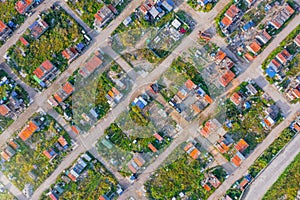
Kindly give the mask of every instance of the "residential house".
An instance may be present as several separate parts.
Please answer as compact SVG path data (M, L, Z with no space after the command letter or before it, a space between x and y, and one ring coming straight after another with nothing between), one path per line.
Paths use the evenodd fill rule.
M254 57L248 53L245 53L243 57L244 57L244 58L248 63L254 60Z
M273 26L276 29L280 29L285 22L294 14L295 10L292 8L286 3L283 8L278 11L276 16L272 18L269 22L269 24Z
M188 154L194 159L196 159L194 160L198 159L201 154L201 152L190 142L184 147L184 151Z
M289 88L287 92L286 93L286 94L290 101L294 100L295 99L299 99L300 97L300 90L297 88L300 88L299 86L295 88L290 87L292 88Z
M231 70L227 70L219 79L220 84L224 87L225 87L234 79L235 75Z
M68 63L70 63L76 59L76 58L79 54L75 47L69 47L71 48L66 48L66 49L62 51L62 55L67 61L68 59Z
M171 0L166 0L162 2L161 5L167 12L171 12L173 10L174 6L174 2Z
M32 136L33 134L34 133L39 130L39 126L33 121L30 121L22 130L19 134L20 135L18 135L20 139L24 141L24 142Z
M242 101L242 97L239 93L235 92L230 98L231 102L233 103L237 106L239 106L240 105Z
M225 57L221 62L219 65L221 69L226 69L227 70L231 69L234 65L234 63L229 57Z
M95 17L95 21L94 23L96 27L100 27L101 28L107 23L111 20L113 19L114 15L113 11L106 6L104 6L93 16Z
M101 58L100 59L100 54L98 53L95 55L90 59L88 61L80 70L79 72L83 77L87 77L95 71L97 67L98 68L103 62Z
M249 145L244 139L240 139L238 143L236 143L235 148L236 150L242 153L249 147Z
M244 159L245 161L245 157L239 152L237 152L235 156L232 158L231 157L231 162L237 167L239 167L241 164Z
M123 21L123 23L126 27L130 26L128 25L132 23L132 19L131 16L126 17Z
M150 150L154 153L158 151L157 150L150 142L148 145L148 146Z
M234 22L232 20L226 16L224 16L221 21L220 23L222 27L227 28Z
M189 91L196 88L197 86L194 82L189 79L185 82L185 86Z
M200 130L200 134L204 136L204 137L208 137L211 133L217 131L217 130L219 127L219 122L215 119L210 119L212 120L208 120Z
M149 11L150 16L154 19L156 19L156 18L159 14L159 12L156 8L155 6L152 6L150 10Z
M61 103L62 102L70 96L74 90L73 86L68 82L66 83L65 83L59 91L53 95L55 99L58 103Z
M277 60L283 65L286 65L288 61L290 61L292 59L292 55L285 49L281 51L281 52L276 55Z
M19 14L25 14L35 2L35 0L20 0L16 2L15 7L15 8Z
M6 116L10 113L11 110L4 104L0 105L0 115L5 117Z
M223 61L221 60L225 59L226 55L226 53L221 50L219 50L216 54L214 60L217 65L218 65Z
M140 97L134 99L134 101L132 103L133 106L136 106L140 108L141 110L145 108L148 104L146 100L144 100L144 98L140 96Z
M38 80L39 81L46 82L46 81L54 79L56 76L57 68L48 60L47 60L43 62L39 67L35 69L33 73Z
M41 19L36 20L33 24L29 26L29 30L30 30L32 36L36 39L38 39L49 27L49 26L46 22Z
M59 144L65 149L67 149L69 145L68 144L68 143L64 137L62 136L61 135L58 139Z
M29 43L24 37L20 37L20 39L19 39L22 44L26 47L30 46L29 45Z
M161 136L159 135L161 134L156 133L152 135L160 142L164 141L163 140L163 137Z
M259 45L258 42L254 41L251 43L251 44L246 46L249 51L256 55L258 54L261 49L260 43Z
M278 106L275 104L274 104L270 106L263 112L267 113L265 114L268 115L274 120L276 120L279 114L280 114L280 110Z
M268 34L266 30L265 29L257 35L254 37L263 45L268 43L272 37Z
M243 26L242 29L244 32L248 31L250 29L255 26L255 24L253 20L251 20Z
M252 95L256 95L258 92L254 86L250 83L246 86L246 88L248 93L250 93Z
M199 37L204 40L208 41L211 40L212 36L208 33L200 31L199 33Z
M268 64L268 68L272 68L274 71L278 73L280 71L281 65L276 59L272 59L270 63Z
M249 8L250 7L257 1L255 0L245 0Z
M12 31L4 22L0 20L0 41L4 41L11 35Z
M300 47L300 34L299 34L295 37L294 42L298 47Z
M270 129L272 128L275 123L275 121L269 116L268 116L264 118L262 122L262 124L265 128Z
M239 15L241 11L241 10L234 5L231 5L227 11L225 12L225 16L229 18L230 20L234 21Z

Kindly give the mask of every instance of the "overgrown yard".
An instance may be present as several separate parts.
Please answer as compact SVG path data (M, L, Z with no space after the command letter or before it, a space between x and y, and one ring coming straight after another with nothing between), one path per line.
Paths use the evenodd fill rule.
M264 196L262 200L277 199L296 199L297 193L300 188L299 184L300 180L300 154L298 154L295 158L293 162L288 166L278 179L267 192Z
M27 76L24 78L25 82L32 86L39 87L39 84L34 80L33 75L33 71L38 67L46 60L50 60L60 71L64 71L68 66L66 58L65 60L61 53L63 50L84 40L83 36L81 33L82 29L76 21L71 17L61 8L46 11L46 13L42 14L42 19L49 25L49 29L46 30L38 39L34 39L30 34L29 30L22 36L29 42L29 46L25 46L19 41L8 50L8 55L11 59L10 65L12 65L16 73L20 75L22 74Z
M25 16L19 14L15 8L15 3L19 0L10 0L8 1L1 1L0 4L0 20L1 20L5 23L7 23L12 20L14 22L19 25L23 23L25 19Z
M70 6L72 10L76 12L85 23L91 28L93 28L93 25L95 17L94 16L97 12L99 10L104 6L104 3L102 1L88 0L81 0L77 1L68 1L68 5Z
M70 138L66 131L57 123L54 119L47 115L42 116L37 114L34 118L36 120L40 120L40 129L33 133L31 137L24 143L19 137L14 140L19 146L17 153L9 161L5 162L3 166L4 168L3 173L7 176L12 178L12 182L21 190L23 189L25 184L29 183L36 189L56 168L60 162L67 153L67 150L59 150L55 143L57 143L60 136L64 137L70 146ZM44 150L49 151L49 149L53 149L57 154L55 158L50 162L48 158L43 154Z
M97 199L101 196L108 196L112 195L116 192L118 183L114 176L97 160L93 158L90 154L86 154L93 159L90 161L83 160L87 165L76 182L71 181L68 183L65 182L65 179L62 179L63 175L65 178L66 176L63 172L57 180L55 184L63 188L63 193L59 195L59 199ZM43 199L51 199L46 197L46 193L43 194ZM67 168L65 171L69 171ZM85 157L81 157L81 159L83 158Z

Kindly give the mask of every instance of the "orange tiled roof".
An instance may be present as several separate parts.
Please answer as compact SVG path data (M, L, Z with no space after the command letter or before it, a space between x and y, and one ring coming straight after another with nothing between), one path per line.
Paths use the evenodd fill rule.
M225 15L221 21L222 24L226 27L230 26L232 24L232 20L226 16Z
M249 61L253 61L254 57L252 56L248 53L244 54L244 57Z
M236 17L240 10L241 9L238 9L235 5L231 5L228 10L227 10L225 14L229 17L232 18Z
M5 151L3 151L2 150L1 155L6 161L9 161L10 157Z
M229 70L221 76L219 80L222 85L223 86L225 87L234 79L235 75L231 70Z
M38 130L39 127L32 121L30 121L27 126L23 129L19 135L20 138L24 141L25 141L32 136L33 133Z
M18 145L12 140L10 140L9 143L10 146L15 149L18 149Z
M41 65L45 70L50 71L54 66L49 60L45 60Z
M258 53L261 49L260 45L255 41L254 41L249 45L250 49L254 52L252 53Z
M100 66L103 62L99 57L95 55L96 56L94 56L85 64L86 68L89 72L90 73L92 73L96 68Z
M296 46L300 46L300 34L299 34L295 37L294 42L298 45ZM0 32L1 32L1 31L0 30Z
M62 52L62 56L68 60L72 57L71 56L68 52L67 50L63 50Z
M4 31L7 27L7 26L4 22L0 20L0 33Z
M204 99L210 104L214 103L213 102L213 101L209 95L205 94Z
M62 87L62 88L65 93L69 95L73 92L74 89L72 85L68 82Z
M242 98L236 91L230 98L230 99L235 105L239 105L241 102Z
M25 46L28 46L29 44L27 40L23 37L22 37L19 39L21 43Z
M190 148L194 146L190 141L184 148L184 151L188 151Z
M293 125L295 130L300 131L300 127L297 123L293 123L295 124Z
M127 166L132 173L136 173L138 171L130 164L127 165Z
M58 139L58 141L60 144L60 145L64 147L64 146L68 145L68 144L64 137L62 136L61 135Z
M206 183L203 187L206 191L210 191L211 189Z
M135 157L133 159L136 164L140 167L143 166L144 163L139 159L140 158Z
M81 133L80 132L77 127L73 125L74 126L71 126L72 131L77 134Z
M190 156L194 159L197 159L199 157L200 153L200 151L196 148L194 149L190 152Z
M61 103L63 101L62 97L60 97L58 93L56 93L53 95L55 99L58 103Z
M189 79L185 82L186 89L187 88L189 90L191 90L197 87L195 83Z
M0 106L0 115L5 116L10 112L9 108L5 105L3 104L1 105Z
M241 165L241 161L242 161L240 157L237 155L235 155L232 159L231 157L231 162L235 164L234 165L238 167L239 166Z
M243 152L246 148L247 149L249 145L248 144L244 139L240 139L239 141L235 146L236 150L241 151L239 152Z
M157 152L157 150L150 142L148 145L148 146L152 152L155 152L153 153Z

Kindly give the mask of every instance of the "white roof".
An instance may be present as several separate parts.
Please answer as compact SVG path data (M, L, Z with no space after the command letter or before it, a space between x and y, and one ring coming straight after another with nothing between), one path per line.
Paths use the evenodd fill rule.
M159 11L153 6L150 10L149 12L153 17L154 18L155 18L159 15Z
M173 8L167 1L163 1L162 4L162 6L170 12L170 10L171 12Z
M172 22L172 26L177 29L181 26L181 22L177 19L176 19Z
M125 18L123 22L124 25L127 26L132 22L132 20L130 16L129 16Z

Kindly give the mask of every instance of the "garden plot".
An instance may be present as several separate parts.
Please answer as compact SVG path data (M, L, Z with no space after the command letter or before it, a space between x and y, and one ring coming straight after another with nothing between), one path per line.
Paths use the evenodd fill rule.
M16 44L9 49L6 56L8 63L20 78L24 80L27 84L40 89L49 84L59 73L64 71L68 66L68 60L62 55L62 51L73 46L78 54L83 49L80 47L85 45L83 34L81 33L82 29L79 24L60 7L56 7L53 9L47 10L41 14L41 18L37 19L29 28Z
M34 190L49 177L59 164L63 158L67 155L71 148L71 141L70 137L66 131L52 118L50 116L43 113L37 113L27 122L25 127L18 134L18 136L8 141L2 148L1 156L6 161L2 163L3 168L3 172L21 191L25 187L29 187Z

